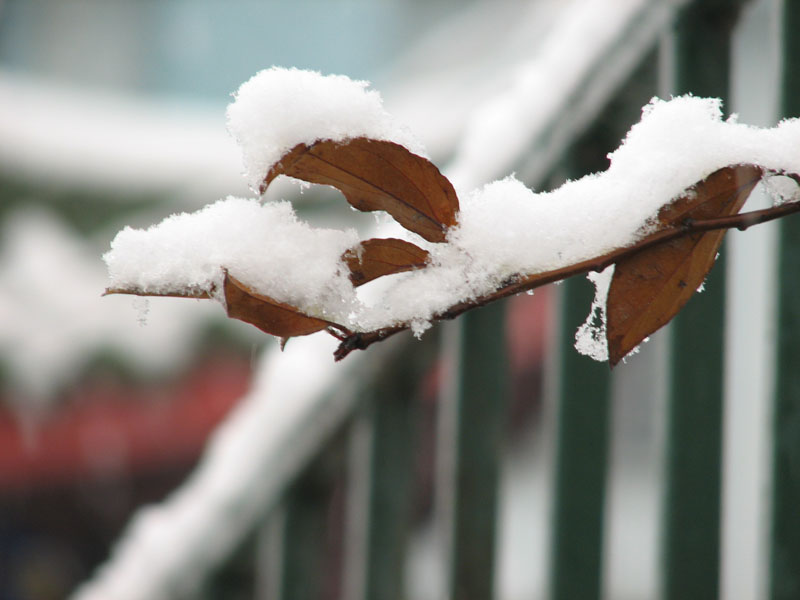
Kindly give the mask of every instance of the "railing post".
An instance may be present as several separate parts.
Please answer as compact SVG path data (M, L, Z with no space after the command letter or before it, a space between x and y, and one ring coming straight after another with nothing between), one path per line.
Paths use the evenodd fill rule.
M778 274L776 390L774 403L772 475L773 481L769 597L773 600L787 600L800 598L800 378L796 372L800 363L800 258L800 221L794 218L781 220ZM800 117L800 4L795 0L784 0L782 22L782 111L784 116Z
M289 489L284 502L278 591L280 600L317 600L322 597L325 584L325 554L328 529L326 525L332 487L330 468L330 455L322 455L316 459Z
M707 279L705 292L695 296L673 322L667 419L666 478L663 553L664 570L662 584L663 598L681 600L717 598L719 591L720 553L720 516L724 346L725 270L724 251ZM675 92L714 97L729 98L731 35L742 3L738 0L703 0L691 3L680 15L675 30Z
M608 365L579 354L572 344L576 331L589 312L594 294L593 285L584 277L573 277L557 288L560 292L557 359L554 371L555 411L554 491L549 564L549 593L552 600L598 599L602 596L605 540L605 525L610 446L609 441L611 405L611 372ZM576 140L561 162L561 172L554 174L554 182L564 176L578 177L607 168L605 156L619 143L619 139L638 116L641 105L654 94L656 82L652 72L654 54L643 56L639 66L604 108L592 127Z
M600 598L608 444L609 388L610 377L608 365L578 354L570 342L576 329L585 318L593 296L592 285L584 278L573 278L562 283L560 328L562 338L559 359L555 463L555 489L550 571L550 595L553 600L583 599L588 600Z
M406 553L412 515L415 427L418 423L418 395L425 370L432 368L434 349L438 346L436 336L430 334L424 340L409 341L366 392L363 413L354 424L349 483L351 489L348 514L349 528L346 573L346 600L399 600L405 597L404 583Z
M449 521L447 598L454 600L490 600L494 594L498 493L504 424L508 398L508 375L505 339L505 303L499 302L486 307L468 312L460 318L455 378L455 394L447 400L455 403L454 410L441 412L453 416L452 427L443 428L454 432L450 439L444 441L444 452L450 455L445 460L449 469L440 485L453 486L445 501L444 517Z

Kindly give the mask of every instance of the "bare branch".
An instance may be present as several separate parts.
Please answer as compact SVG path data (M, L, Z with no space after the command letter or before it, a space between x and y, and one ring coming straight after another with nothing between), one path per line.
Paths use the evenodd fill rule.
M201 289L164 292L150 292L138 289L128 288L112 288L105 289L101 296L114 295L133 295L147 297L163 297L180 298L203 299L211 299L211 295L206 291Z

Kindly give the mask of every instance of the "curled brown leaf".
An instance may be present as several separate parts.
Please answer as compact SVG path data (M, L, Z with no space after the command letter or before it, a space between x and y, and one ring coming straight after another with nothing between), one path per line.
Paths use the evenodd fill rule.
M324 329L335 324L331 322L304 314L295 307L255 292L232 276L226 273L224 281L224 293L228 316L251 324L265 332L285 339L290 337L307 335Z
M261 187L262 194L274 178L281 174L313 183L330 185L340 190L352 206L362 211L384 210L407 229L432 242L444 242L448 228L455 225L459 206L457 196L451 183L430 161L411 152L401 145L391 142L360 137L341 142L326 140L309 145L299 144L282 157L269 171Z
M403 272L425 267L429 255L427 251L409 242L400 239L392 238L381 239L375 238L362 241L359 247L346 252L343 257L350 271L350 279L354 286L362 285L381 276Z
M616 264L607 299L607 336L610 365L614 366L647 337L671 320L686 303L704 281L714 262L725 233L723 229L706 232L693 232L623 257ZM658 219L663 229L690 225L692 221L735 215L741 209L750 193L762 176L762 170L756 166L740 165L720 169L695 186L686 194L660 211Z

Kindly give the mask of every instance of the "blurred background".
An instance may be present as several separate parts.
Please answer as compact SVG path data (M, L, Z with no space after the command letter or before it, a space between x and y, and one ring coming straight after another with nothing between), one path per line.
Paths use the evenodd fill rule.
M439 29L465 17L474 21L472 2L366 2L357 0L286 2L27 1L0 1L0 422L0 599L62 598L108 557L112 544L137 506L161 500L192 470L210 433L248 389L258 354L274 341L245 325L227 320L219 306L208 303L100 297L107 281L101 256L120 227L149 225L174 212L195 209L226 195L253 195L244 182L237 148L226 132L224 110L238 86L262 68L280 64L372 80L393 111L390 87L412 96L399 73L430 76L451 64L461 71L466 66L450 52L438 52L435 38ZM323 191L324 202L287 186L282 195L296 196L305 217L317 222L350 224L357 216ZM431 137L433 158L442 158L451 148L456 131L427 131L424 120L417 134ZM457 121L435 106L422 119ZM425 111L421 96L399 118Z
M441 405L462 382L450 362L460 360L455 326L425 336L427 363L386 370L393 354L332 368L328 348L319 356L302 341L280 356L275 342L249 326L228 320L219 305L202 301L101 296L107 282L102 256L119 228L147 226L174 212L194 210L227 195L249 196L235 142L226 133L224 112L232 92L259 70L278 64L369 80L382 93L387 110L417 133L435 162L464 190L513 172L540 190L606 167L606 158L653 95L675 91L669 29L679 2L555 0L302 1L0 0L0 600L65 598L114 555L117 565L99 574L97 588L83 587L84 598L151 597L370 597L369 576L341 565L363 564L367 535L350 523L379 477L356 451L384 434L369 392L350 390L348 381L397 381L415 429L396 474L388 457L389 493L409 497L398 554L408 598L439 598L447 586L447 501L440 482L448 460L448 410ZM504 387L484 392L497 401L498 461L478 486L493 490L485 510L497 522L488 582L502 599L543 597L547 586L552 468L561 351L585 316L564 325L559 289L546 289L506 301L494 319L497 340L477 337L484 363L494 353L510 374ZM598 509L607 529L601 588L612 598L650 598L658 585L658 547L668 335L661 334L599 387L613 389L613 406L595 417L613 424L601 481L608 484L608 500ZM765 126L777 120L777 1L757 0L746 4L733 35L732 103L744 121ZM302 218L327 226L373 227L373 217L353 213L332 191L277 182L268 194L293 200ZM316 586L292 595L287 536L305 539L296 518L308 505L322 544L312 561ZM747 564L764 533L761 496L741 507L746 535L727 544L728 565ZM756 411L745 439L755 455L738 490L763 484L766 411ZM761 566L722 568L726 597L759 597ZM175 538L160 552L176 556L173 567L146 543L154 529L170 530L169 521L150 524L144 506L175 508ZM267 472L284 451L294 471L268 489L244 475ZM729 370L765 393L763 362ZM215 470L234 440L253 445L247 462L232 458ZM305 439L317 450L256 444L273 431L276 440ZM768 260L769 237L739 252L745 260ZM331 410L333 425L320 426L310 417ZM152 582L133 566L151 560ZM204 516L177 526L192 509ZM734 279L742 297L752 286Z

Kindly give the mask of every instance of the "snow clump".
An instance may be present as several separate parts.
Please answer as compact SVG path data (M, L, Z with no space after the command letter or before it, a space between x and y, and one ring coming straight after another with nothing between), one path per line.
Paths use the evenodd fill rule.
M384 110L381 96L377 91L368 89L370 82L353 80L343 75L322 76L319 72L273 67L259 72L241 86L227 110L228 129L238 142L242 150L246 177L250 186L256 191L271 166L296 145L302 143L309 144L321 140L342 141L360 136L399 143L418 155L424 155L424 149L408 129L399 124Z

